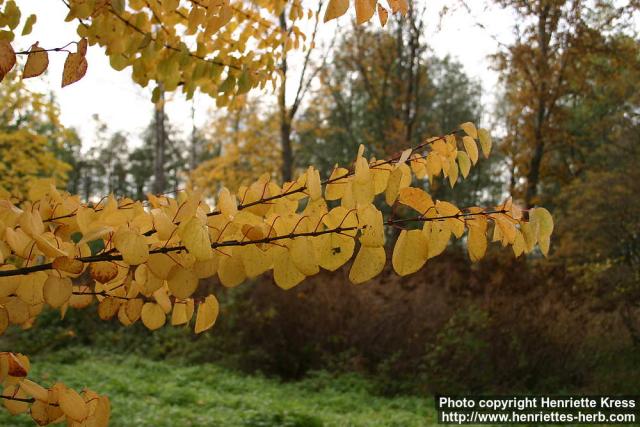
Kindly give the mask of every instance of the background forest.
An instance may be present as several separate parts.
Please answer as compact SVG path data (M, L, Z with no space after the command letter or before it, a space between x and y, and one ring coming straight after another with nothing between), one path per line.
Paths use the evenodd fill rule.
M285 293L277 288L269 274L233 290L222 287L214 277L208 285L221 300L221 314L213 331L196 337L189 329L167 327L150 334L140 323L124 329L117 321L101 322L93 309L68 312L63 320L56 310L44 314L32 330L9 329L0 339L0 346L27 353L56 373L96 359L103 369L138 369L141 385L157 372L181 376L175 383L195 381L195 371L164 371L164 363L207 368L220 381L210 387L254 388L284 401L298 390L317 393L320 402L352 400L354 407L371 405L358 393L364 389L376 398L398 398L399 411L424 415L424 406L417 399L437 393L533 393L640 394L640 171L640 55L636 9L613 1L493 0L488 7L508 9L515 15L513 44L501 46L490 59L500 84L488 95L455 58L437 56L424 35L424 2L415 1L405 19L390 19L386 27L349 25L313 49L294 73L285 60L280 65L283 79L273 93L240 95L228 108L211 108L206 125L194 127L188 136L180 133L164 107L149 107L149 125L141 136L115 131L96 114L94 139L87 141L61 124L59 108L53 95L33 90L11 74L0 85L0 187L15 194L25 191L26 176L54 177L70 191L92 202L109 193L134 198L190 187L215 195L222 180L232 191L265 173L284 181L313 163L326 178L335 164L350 165L362 143L380 159L420 142L426 136L443 134L470 120L493 130L494 153L453 191L446 182L435 180L424 187L434 197L462 205L498 205L508 193L525 208L544 204L554 215L556 226L548 259L536 254L515 259L509 248L491 247L485 259L472 264L463 245L452 243L445 256L434 258L420 272L400 278L389 269L366 285L354 286L348 282L348 266L333 273L323 272ZM243 414L245 425L318 425L335 422L329 410L296 403ZM124 393L155 393L124 384L103 386ZM286 383L271 390L262 376ZM120 418L141 408L127 407L123 399ZM398 426L412 423L400 417ZM192 404L187 392L184 407ZM175 415L184 416L177 403Z

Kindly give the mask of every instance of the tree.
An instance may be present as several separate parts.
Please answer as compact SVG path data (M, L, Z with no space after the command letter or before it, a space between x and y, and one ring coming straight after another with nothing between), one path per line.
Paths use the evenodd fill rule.
M298 122L297 141L298 156L303 164L313 164L324 173L330 173L335 164L347 164L356 155L359 144L364 144L376 157L383 158L396 152L407 145L420 143L420 135L442 133L470 117L477 119L480 115L480 87L463 72L461 64L449 58L438 58L428 54L428 47L423 35L423 12L411 8L404 21L391 23L384 29L356 29L344 33L337 42L333 61L320 72L322 83L314 93L314 100L303 111ZM483 198L498 200L502 191L502 182L494 176L495 162L492 155L491 163L483 162L482 169L469 177L469 181L452 191L437 180L428 184L430 195L466 204L476 204Z
M612 34L602 43L607 48L586 58L579 78L572 78L572 84L579 89L567 106L566 132L574 142L570 150L565 151L572 174L564 178L565 185L546 186L553 202L565 213L578 210L582 213L576 219L563 214L559 225L557 255L577 279L582 292L599 297L599 310L619 313L634 343L640 344L639 308L640 304L640 248L638 239L640 227L636 214L637 210L638 173L634 165L639 160L640 152L635 144L630 142L638 139L640 129L636 112L640 105L640 99L635 88L640 82L640 53L636 40L622 34ZM619 53L615 56L608 54L614 50Z
M150 194L145 203L110 195L93 204L83 203L78 196L57 190L51 183L38 182L19 206L7 198L0 199L0 216L4 225L0 240L0 332L10 325L32 326L45 304L55 309L84 308L98 301L98 315L105 320L115 317L126 326L139 320L152 331L165 325L169 312L172 325L193 324L196 334L213 327L220 311L216 296L197 293L201 279L216 276L224 286L233 287L250 278L270 271L277 286L289 290L322 268L332 271L347 263L357 251L348 275L354 284L364 283L381 272L386 262L385 227L402 228L390 258L395 272L404 276L420 270L428 259L440 254L452 238L466 238L470 259L475 262L486 254L488 226L493 227L493 240L511 246L516 256L533 251L536 245L547 254L554 223L545 208L530 209L527 216L509 199L497 206L459 208L451 203L434 199L421 188L411 186L414 180L446 178L452 187L479 160L480 149L486 157L492 146L488 132L467 121L454 131L426 139L382 160L364 157L365 146L359 148L351 168L336 168L325 181L313 165L295 179L280 186L267 176L239 189L237 195L222 186L213 205L195 191L177 191L174 197ZM158 65L148 71L169 91L182 82L188 92L196 83L204 90L217 84L198 82L193 63L204 60L180 45L176 27L190 20L196 26L205 20L197 14L211 13L205 33L239 16L228 2L213 2L206 6L194 5L186 18L179 2L146 3L131 1L133 12L121 2L72 2L70 17L88 20L80 26L91 41L106 45L113 65L133 65L134 79L143 80L149 76L141 66ZM30 364L25 356L4 351L0 356L0 379L5 387L2 396L5 407L14 415L28 411L41 426L65 418L69 424L107 425L109 416L109 399L86 389L82 395L60 383L47 389L27 379ZM206 54L209 48L223 53L244 51L243 34L255 33L253 26L235 27L242 39L228 44L225 38L237 33L230 28L217 32L215 38L200 41ZM63 82L73 83L86 71L86 41L79 41L76 53L69 54ZM233 89L220 91L226 95L251 88L250 76L244 69L236 81L232 70L226 80ZM330 0L324 20L340 17L348 8L348 0ZM0 44L0 72L13 67L13 48L5 41ZM374 13L376 1L356 2L357 21L367 21ZM153 56L155 46L162 50L160 62L135 57L141 45ZM378 195L393 213L385 218L374 202ZM266 2L266 11L282 13L283 2ZM389 2L392 9L407 12L407 2L398 0ZM400 217L394 214L400 204L413 213ZM8 26L14 31L16 12L10 9ZM130 29L133 33L132 46L122 46ZM249 70L254 64L243 57L242 62ZM419 224L421 228L403 229L410 224ZM29 55L33 61L37 46ZM386 9L377 9L382 18Z
M0 164L0 190L18 199L25 199L31 185L40 178L54 178L59 185L64 185L71 168L68 162L79 145L78 137L73 130L64 128L60 123L58 107L47 95L28 90L24 83L13 73L8 76L0 87L0 156L2 160Z
M266 105L258 99L241 97L236 99L225 113L213 113L205 127L204 139L205 141L204 154L206 158L190 175L191 184L196 188L205 191L209 194L216 194L220 189L220 184L223 183L234 192L243 185L248 185L258 177L265 174L275 180L277 179L275 172L280 170L282 159L278 143L280 135L278 112Z
M540 202L540 189L546 178L572 174L570 162L565 162L566 157L554 162L559 157L548 155L555 150L571 151L573 141L564 126L572 97L579 94L580 85L575 81L582 75L593 54L617 56L618 52L607 46L604 35L618 26L624 26L638 6L635 1L618 8L609 2L596 2L592 9L585 0L532 1L518 0L496 0L497 5L513 10L518 15L516 29L516 41L495 56L497 68L502 72L502 79L506 89L506 102L509 109L506 116L506 126L508 133L504 143L511 158L511 167L515 177L512 182L523 182L514 189L524 202L525 206L530 207Z

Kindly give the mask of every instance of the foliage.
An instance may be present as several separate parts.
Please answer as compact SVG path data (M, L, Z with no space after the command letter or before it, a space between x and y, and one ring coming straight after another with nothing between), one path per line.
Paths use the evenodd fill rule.
M191 97L196 89L217 98L219 105L226 105L234 95L242 94L256 87L262 88L276 77L277 63L287 51L304 45L306 37L296 23L313 17L314 9L306 9L301 1L263 0L252 6L241 0L194 0L184 3L177 1L142 1L72 0L67 3L69 10L67 21L78 20L77 31L81 38L74 53L67 50L67 46L49 49L40 48L37 42L28 50L16 52L11 44L20 23L21 11L13 0L7 0L3 11L0 27L5 27L0 44L0 80L15 66L17 53L28 56L23 77L34 77L43 73L49 64L48 51L68 51L62 79L62 86L74 83L83 77L87 70L86 51L88 45L99 45L105 48L112 67L118 71L131 67L133 80L144 87L154 80L158 85L154 93L154 100L158 102L162 91L174 91L180 86ZM385 22L389 11L376 1L357 0L356 9L360 23L370 20L376 5ZM350 6L348 0L331 0L325 15L325 21L344 15ZM407 0L389 1L391 12L406 14L408 6ZM278 22L280 15L286 15L294 24L288 29L283 31ZM29 34L36 19L30 17L24 22L22 34Z
M320 73L322 83L315 92L314 101L305 109L296 126L297 144L296 156L301 164L313 164L322 172L330 173L336 162L345 165L355 156L360 144L365 144L374 156L382 158L398 151L409 144L419 144L421 135L445 132L471 117L480 117L480 88L462 69L462 64L449 58L439 58L428 54L428 45L422 33L425 24L418 11L411 11L406 19L387 26L385 30L357 28L340 36L333 61L322 69ZM462 204L493 203L502 197L503 180L495 170L499 159L493 156L453 191L436 179L425 184L431 196Z
M552 193L558 185L567 183L583 166L584 151L580 150L584 136L568 127L573 108L577 105L587 106L581 103L597 91L603 93L615 87L620 95L628 82L625 78L611 79L611 75L637 73L637 40L624 33L626 28L633 28L634 13L638 10L638 2L630 1L618 8L608 1L591 3L585 0L572 0L550 1L498 0L499 5L512 11L524 25L517 28L515 43L506 46L494 58L505 88L505 125L507 132L503 147L509 159L512 177L510 193L517 197L522 197L527 208L547 201L541 195ZM587 119L587 126L599 124ZM624 110L624 102L617 106Z
M95 297L99 302L98 314L103 320L116 316L125 326L140 320L150 331L163 327L170 312L172 325L187 325L195 314L196 334L214 326L220 308L215 295L195 296L199 280L216 274L223 285L232 287L272 269L276 285L288 290L322 269L335 270L354 256L356 237L361 244L348 276L353 283L362 283L381 273L386 261L384 227L416 222L425 224L422 229L402 230L393 250L392 265L399 275L411 274L445 249L452 235L460 239L467 228L469 257L475 261L485 256L489 220L494 224L493 239L512 246L516 256L532 251L536 242L546 254L553 225L549 213L541 207L530 211L528 221L510 200L495 208L470 207L463 211L448 202L433 201L425 191L410 186L413 176L432 179L443 174L452 186L478 158L477 139L486 155L491 143L486 131L464 122L458 132L431 139L388 160L365 159L361 148L353 170L337 169L322 183L318 171L311 167L297 181L279 186L265 178L239 190L240 202L225 188L221 188L214 211L197 193L181 192L175 197L149 195L150 210L140 203L111 196L94 206L81 204L78 197L60 192L47 182L32 188L22 209L7 200L1 213L4 221L2 282L3 304L0 313L3 331L10 324L31 325L45 303L64 312L70 307L79 308L89 306ZM404 205L420 214L416 217L383 219L382 213L372 204L377 193L383 195L388 206ZM340 205L330 209L326 201L340 200ZM307 202L300 212L300 200ZM70 279L82 277L76 284Z
M453 132L424 140L415 131L416 112L404 107L406 121L397 130L398 152L381 160L364 156L365 145L360 145L351 168L335 167L324 181L313 165L295 179L277 185L268 174L232 193L222 185L214 203L195 190L176 191L174 196L148 194L146 202L108 195L94 203L83 203L79 196L60 191L48 180L31 185L25 201L5 196L0 201L0 334L13 324L29 329L46 304L65 315L69 307L84 308L98 300L98 316L104 320L116 317L126 327L140 320L151 332L167 324L193 326L197 335L213 327L221 310L216 295L201 287L202 280L216 275L224 286L231 287L270 271L276 284L287 291L322 269L334 271L353 258L348 277L353 284L362 284L381 273L387 260L385 227L400 229L391 257L392 268L402 277L419 271L428 259L443 253L452 237L466 239L469 258L475 262L486 254L489 231L493 241L510 246L517 257L538 248L547 255L554 224L548 210L539 207L523 212L510 198L497 206L459 208L450 202L435 200L413 181L443 179L452 187L467 177L472 166L491 151L490 133L466 121ZM258 86L262 88L276 77L274 64L290 49L297 47L306 38L295 25L285 30L269 19L287 15L293 21L304 19L305 12L300 1L263 1L254 10L241 1L182 2L104 1L71 0L68 20L79 20L77 50L69 53L66 46L48 51L67 51L61 86L76 82L87 72L87 45L103 45L114 69L132 68L133 80L144 86L155 80L154 102L162 102L163 92L181 88L190 96L196 89L215 97L220 106ZM61 384L46 389L24 379L29 364L22 355L2 353L3 404L12 413L28 411L43 426L64 416L70 425L106 425L109 417L109 400L87 391L83 396ZM34 77L47 70L48 52L34 44L29 51L15 52L12 43L21 13L13 1L6 2L0 25L9 27L0 44L0 78L15 67L17 53L28 56L22 77ZM106 159L107 191L124 191L126 173L109 151ZM356 21L369 21L377 8L383 26L389 11L375 1L356 1ZM347 0L330 0L325 13L325 22L345 14L350 6ZM391 12L414 13L405 0L388 1ZM416 50L409 57L410 80L419 78ZM116 147L124 144L122 134L109 141ZM419 98L419 91L409 86L407 96ZM374 203L379 194L377 204L386 203L387 217ZM27 34L33 22L27 22L22 32ZM284 422L286 417L278 415L273 421ZM420 37L413 26L410 37ZM304 416L297 421L315 423Z
M100 389L109 394L113 402L112 425L173 426L179 418L181 424L233 426L334 426L347 425L362 426L423 425L425 418L434 419L433 406L427 399L420 397L379 398L371 393L372 384L362 377L353 375L335 376L319 373L299 382L285 383L258 376L246 376L213 364L206 364L190 367L171 362L151 361L142 356L124 355L111 352L98 352L79 347L51 353L38 359L33 368L34 376L40 380L47 378L59 378L76 387L87 386ZM34 423L25 416L11 417L5 413L0 413L0 425L29 426Z
M64 128L60 122L58 107L47 95L29 90L12 72L0 86L0 158L0 191L5 191L12 196L21 199L25 198L30 185L39 178L52 177L61 185L65 183L70 167L68 163L71 151L79 144L78 136L70 129Z
M212 114L204 138L206 143L204 156L211 158L202 162L190 175L190 181L192 186L209 194L216 194L220 189L220 183L224 183L230 189L235 191L242 185L246 186L262 175L275 179L273 175L280 170L281 157L277 143L279 135L278 123L274 112L264 107L260 100L241 97L237 99L235 104L222 114Z

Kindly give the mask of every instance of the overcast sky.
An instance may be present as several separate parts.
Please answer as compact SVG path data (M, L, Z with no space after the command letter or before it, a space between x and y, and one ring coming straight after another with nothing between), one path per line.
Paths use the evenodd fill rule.
M87 55L89 66L86 76L79 82L61 89L60 84L65 54L51 52L49 71L45 77L30 79L30 85L35 89L54 92L60 107L63 124L78 129L85 148L94 144L94 129L92 114L98 114L113 131L123 131L130 135L134 144L138 142L138 137L148 124L152 115L151 89L139 87L131 81L129 68L119 72L110 67L108 59L100 47L90 46ZM426 31L426 39L437 56L450 55L460 61L468 74L482 83L484 104L491 103L498 76L490 68L487 56L499 49L496 39L504 43L511 40L512 17L505 11L483 10L484 1L476 0L470 2L471 14L465 10L450 11L441 22L439 14L445 4L450 5L456 3L451 0L413 0L417 3L428 1L428 27ZM20 50L27 49L34 41L40 41L40 46L47 48L58 47L78 38L75 32L76 24L64 22L67 9L62 1L37 1L17 0L25 17L34 12L39 17L33 33L26 37L19 37L15 47ZM189 132L192 126L191 111L191 102L186 102L182 94L174 94L167 106L167 112L171 121L183 132ZM216 104L207 96L195 96L196 126L202 126L205 122L207 114ZM337 22L322 24L321 30L325 37L334 31L336 25L349 25L349 17L344 17ZM366 25L379 25L376 18ZM479 28L478 23L483 24L487 29Z

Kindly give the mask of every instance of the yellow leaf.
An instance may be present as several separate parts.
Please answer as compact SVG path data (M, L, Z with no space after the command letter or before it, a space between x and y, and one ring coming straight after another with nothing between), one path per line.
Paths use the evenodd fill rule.
M23 72L23 79L40 76L47 68L49 64L48 53L42 48L38 47L38 43L36 43L31 46Z
M471 260L475 262L481 259L485 255L487 247L487 238L486 234L487 226L487 218L483 215L474 215L476 216L471 216L465 221L469 231L467 239L468 251ZM482 211L478 208L473 208L470 212L475 213Z
M479 129L478 132L479 140L480 144L483 154L486 159L489 155L491 150L492 145L492 141L490 133L487 130L483 129Z
M392 259L392 264L397 274L404 276L416 272L424 265L428 257L427 241L423 234L420 230L403 230L400 234L394 248Z
M360 241L363 246L376 247L383 246L385 241L384 236L384 228L382 212L377 209L374 205L370 204L359 208L358 213L359 225L364 228L361 229Z
M20 401L7 399L3 399L3 403L5 407L11 415L17 415L26 412L29 408L29 403ZM29 397L25 391L21 388L19 384L7 384L4 389L2 393L3 396L11 396L20 399L28 399Z
M165 241L169 239L174 236L174 231L177 227L165 212L155 208L152 212L153 224L156 231L159 239Z
M116 248L122 255L124 262L129 265L138 265L144 263L149 257L149 248L143 236L125 228L121 228L113 235L113 243Z
M220 259L218 271L218 276L222 284L227 287L235 287L242 283L247 277L240 253L242 249L236 248L225 249L226 255L223 255Z
M36 383L26 378L21 381L20 387L29 395L37 400L44 401L46 402L48 399L48 390Z
M193 315L194 311L194 300L191 298L184 302L176 302L173 307L171 322L174 326L188 323L191 319Z
M423 234L427 240L428 254L428 258L432 258L443 253L447 246L451 236L451 232L447 224L447 223L439 221L433 221L431 222L425 222L423 229Z
M436 152L430 152L426 158L425 164L427 173L430 177L437 176L441 173L442 169L442 164L441 160L439 156Z
M318 170L311 166L307 169L306 186L311 200L317 200L322 196L322 192L320 176Z
M524 252L528 253L532 252L537 242L537 238L534 231L529 222L525 222L520 224L520 230L523 236L524 240ZM494 227L494 231L499 230L497 226ZM494 237L494 241L496 241L496 237Z
M86 58L82 55L78 53L69 53L65 61L63 72L62 81L62 87L72 84L80 80L86 73L88 64Z
M57 308L68 302L72 294L73 287L70 278L61 278L53 276L49 276L44 284L43 290L43 294L45 302L54 308Z
M316 275L319 271L319 266L315 254L315 250L309 237L297 237L292 240L290 248L289 250L292 262L300 272L306 276Z
M28 358L20 353L4 353L7 357L8 365L7 370L8 375L12 377L23 378L27 376L30 367Z
M153 297L156 301L165 314L167 314L171 311L172 307L172 303L169 297L168 292L168 286L163 286L153 292Z
M361 246L359 251L351 267L349 274L350 281L355 284L359 284L367 281L378 275L384 268L386 260L386 255L384 247L380 246L376 247Z
M317 253L319 265L323 268L330 271L335 271L352 258L355 246L355 242L353 237L340 234L331 233L329 234L324 234L313 239L313 243Z
M169 254L165 254L159 253L150 254L147 264L148 268L156 277L162 279L166 279L167 278L172 267L176 264Z
M386 25L388 18L388 12L382 5L378 4L377 7L379 20L382 27Z
M436 205L436 209L439 217L448 217L444 221L450 231L454 234L456 238L460 238L464 233L464 227L465 223L460 218L460 210L456 206L451 203L444 201L437 201Z
M516 236L516 231L515 224L507 217L501 214L494 215L494 220L496 224L500 229L500 233L503 237L503 241L509 244L513 244L515 240Z
M356 18L357 24L361 24L369 21L375 12L377 0L355 0Z
M464 136L463 139L463 144L468 155L471 161L474 165L477 163L478 159L478 150L477 145L473 138L472 138L468 136Z
M324 17L324 21L325 23L333 19L335 19L343 15L347 12L349 5L349 0L330 0L326 10Z
M80 274L84 269L84 264L80 261L73 258L67 257L56 257L52 263L52 267L57 270L69 273L76 275Z
M64 387L59 393L59 406L67 417L75 421L80 422L87 418L89 414L89 409L83 398L74 390Z
M180 299L185 299L191 296L197 289L199 280L193 271L186 269L179 265L175 265L171 270L167 279L168 287L171 292L171 294Z
M207 226L204 220L197 217L194 217L189 220L181 224L179 228L178 233L184 245L190 253L194 255L196 259L200 261L205 260L210 260L213 256L213 251L211 247L211 243Z
M452 161L449 166L448 175L448 177L451 188L453 188L458 179L458 173L459 171L457 163L454 161Z
M140 318L142 309L144 302L141 298L135 298L133 299L127 300L123 306L127 317L130 322L136 322Z
M9 73L14 66L16 62L16 57L15 52L13 48L9 42L5 40L0 40L0 82L2 81L5 75Z
M106 283L110 281L115 278L118 274L118 268L116 264L112 262L104 261L92 263L90 265L90 273L92 278L98 282L102 283Z
M537 231L538 240L545 237L547 238L551 236L554 228L553 218L547 209L540 207L538 207L531 210L530 215L530 221L531 223Z
M346 178L337 179L344 176L348 173L348 169L337 167L332 171L329 181L333 181L325 186L325 199L328 201L341 199L344 195L345 189L349 182Z
M99 302L98 309L98 315L102 320L106 320L110 319L117 313L119 308L121 304L121 300L111 297L106 297Z
M369 204L373 202L375 195L375 191L374 182L370 179L363 182L359 182L355 179L351 182L352 188L352 194L354 201L358 204Z
M397 168L392 171L389 180L387 188L385 194L385 200L388 205L392 206L397 198L401 189L409 186L411 182L411 172L409 167L405 164L400 164Z
M193 270L197 277L201 279L210 277L214 276L217 272L218 268L219 260L217 257L212 258L212 259L204 261L196 261L192 267Z
M105 396L99 396L95 410L93 415L90 419L89 425L97 427L109 427L110 415L111 410L109 398Z
M462 176L466 179L469 173L471 167L471 163L468 154L463 151L458 151L457 154L457 159Z
M33 237L34 236L42 234L45 230L44 225L40 216L37 210L35 214L29 211L25 211L18 217L18 223L25 233Z
M155 330L161 328L165 324L166 320L166 316L164 311L160 305L156 303L146 302L142 308L141 313L141 318L144 325L150 330Z
M29 310L29 306L25 302L20 299L16 297L9 297L7 301L4 304L6 310L8 315L9 321L12 324L21 324L27 321L30 317Z
M32 305L38 304L43 302L43 289L47 276L44 272L41 272L21 277L20 283L16 291L16 295L27 304Z
M27 19L25 22L21 35L24 36L31 34L33 27L37 20L37 16L35 14L31 14Z
M387 187L389 178L392 170L392 166L387 163L383 163L379 161L373 164L370 170L372 176L375 194L379 194L385 191Z
M219 313L219 305L218 301L215 296L211 294L212 295L207 296L203 302L199 305L196 317L195 329L195 333L198 334L209 329L214 325Z
M276 283L280 288L287 290L295 286L307 277L299 270L293 262L288 249L277 247L273 249L274 255L273 275Z
M471 122L467 122L462 124L461 123L460 127L468 136L474 139L478 139L478 132L475 125Z
M412 208L422 215L423 215L432 208L434 207L434 203L429 194L427 194L424 190L417 188L412 187L408 187L400 190L398 202Z
M407 0L388 0L388 3L393 13L399 12L404 16L407 14L409 6Z
M521 231L517 229L516 236L516 237L512 246L513 251L516 258L518 258L523 252L524 254L526 244L525 241L524 237Z
M0 297L5 297L10 295L14 293L20 284L22 280L20 276L8 276L6 277L0 277ZM0 271L9 271L14 270L17 268L11 264L8 264L0 266Z
M78 42L77 47L77 53L78 53L83 56L86 56L88 42L87 38L83 38Z
M232 196L227 188L222 188L218 194L218 204L219 208L223 215L229 217L233 217L238 212L237 207L237 202L235 196Z
M239 250L242 261L247 277L252 278L256 277L262 274L266 271L270 269L272 265L271 252L260 249L257 245L248 245L239 249L237 248L234 250Z

